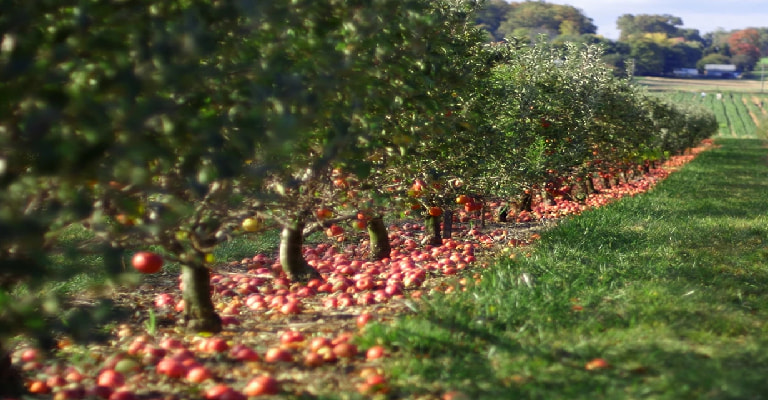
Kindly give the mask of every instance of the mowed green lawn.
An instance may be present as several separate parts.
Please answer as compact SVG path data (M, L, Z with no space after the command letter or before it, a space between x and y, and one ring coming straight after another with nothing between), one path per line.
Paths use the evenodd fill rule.
M462 392L457 398L489 399L768 399L768 149L764 141L753 139L719 139L720 147L704 153L648 193L566 220L543 234L538 244L513 260L502 258L483 273L482 282L466 291L428 300L420 311L391 324L369 327L364 343L382 342L394 351L385 368L392 381L395 397L418 398L427 393ZM609 362L609 368L588 369L587 364L599 357Z

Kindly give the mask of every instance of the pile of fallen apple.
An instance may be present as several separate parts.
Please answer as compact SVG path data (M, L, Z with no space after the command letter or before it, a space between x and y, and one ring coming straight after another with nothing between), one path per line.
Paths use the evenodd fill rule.
M48 357L30 345L18 344L12 361L26 376L29 391L44 398L65 399L241 399L273 394L299 395L303 393L321 394L355 391L365 395L385 394L391 391L381 359L393 355L380 345L360 349L355 343L356 332L373 320L386 321L409 309L409 304L434 291L447 292L465 290L467 285L481 278L480 270L488 265L487 260L502 254L514 256L513 248L527 245L539 236L531 231L521 237L519 222L553 220L646 191L669 173L662 167L639 179L603 190L580 203L558 198L553 205L537 204L532 212L515 215L517 223L493 223L482 229L474 213L457 212L454 235L440 246L421 245L425 227L412 221L390 225L391 258L372 262L361 258L367 246L363 237L318 244L304 249L304 257L323 277L301 285L288 281L274 255L260 254L223 265L212 276L213 298L224 325L224 332L216 335L190 335L177 328L175 323L152 325L158 321L177 321L184 306L179 289L145 296L126 294L127 300L146 310L134 320L118 326L110 343L81 346L61 337L58 352ZM163 259L152 252L138 252L132 262L141 273L155 273L162 270ZM670 165L678 165L690 161L691 156L670 159ZM587 369L599 368L590 364Z

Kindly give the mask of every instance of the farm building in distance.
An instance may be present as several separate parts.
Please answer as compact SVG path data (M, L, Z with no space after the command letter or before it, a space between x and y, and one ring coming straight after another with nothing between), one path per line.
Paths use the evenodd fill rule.
M705 70L705 76L713 78L736 78L738 74L736 65L730 64L706 64L704 68Z
M699 73L697 69L695 68L677 68L673 70L673 75L676 77L699 77Z

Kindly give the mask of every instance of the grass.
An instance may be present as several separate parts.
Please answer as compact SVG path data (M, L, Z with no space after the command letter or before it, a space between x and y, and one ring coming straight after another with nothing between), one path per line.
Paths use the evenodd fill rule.
M764 142L757 140L720 139L722 147L705 153L649 193L571 218L546 233L527 258L523 253L513 260L501 260L483 273L482 281L465 292L431 299L416 315L404 317L392 326L373 326L362 342L383 342L399 352L386 367L403 398L429 392L459 390L474 399L532 398L537 399L621 399L644 398L673 399L732 399L763 398L768 391L768 265L768 214L768 160ZM613 368L587 371L584 364L598 357L608 360ZM535 277L533 288L519 282L524 272Z
M732 79L692 79L649 77L635 77L637 83L647 87L651 91L669 91L680 90L706 92L731 91L745 93L767 93L768 85L765 85L758 80Z
M104 264L102 254L92 232L76 223L64 229L58 236L56 245L59 250L52 257L52 273L57 274L55 279L48 279L41 292L49 293L54 292L63 295L69 295L93 291L116 280L118 284L136 285L141 276L130 267L130 258L137 249L127 250L123 257L123 268L119 271L106 271ZM214 259L218 262L236 261L260 253L271 255L276 253L279 243L279 231L274 229L251 235L237 236L217 246L214 251ZM163 267L165 271L179 271L178 263L168 262ZM151 250L162 253L162 249L151 246ZM27 291L26 287L22 285L16 290Z
M271 256L275 254L279 245L279 231L275 229L261 232L254 235L237 236L227 241L220 244L214 251L214 258L218 261L234 261L253 256L259 253L263 253Z

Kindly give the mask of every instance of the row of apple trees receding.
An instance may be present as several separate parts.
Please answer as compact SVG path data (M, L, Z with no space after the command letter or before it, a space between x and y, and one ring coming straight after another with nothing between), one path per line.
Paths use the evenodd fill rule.
M442 112L444 98L468 91L488 66L478 58L481 34L467 23L472 11L467 4L416 0L255 2L249 1L88 2L59 0L34 2L4 1L0 24L0 251L2 260L0 304L3 338L20 331L47 333L47 317L61 312L57 299L39 299L33 294L42 283L64 279L71 271L61 271L50 263L58 231L73 223L85 223L101 238L105 266L119 272L125 248L162 247L168 258L181 262L186 324L194 330L218 331L222 327L209 298L208 266L212 248L233 233L244 217L255 215L272 220L284 230L281 259L288 275L299 280L317 274L302 261L299 249L303 233L326 193L335 167L354 172L357 179L365 179L384 158L399 157L418 140L418 130L427 124L427 115ZM14 392L5 356L0 386ZM76 258L77 248L66 253ZM23 283L28 290L16 290Z
M222 325L210 299L208 278L213 247L240 232L243 219L282 229L280 261L287 276L297 281L319 276L301 257L302 236L346 219L361 218L372 234L372 253L384 258L389 252L381 216L408 207L423 210L438 241L439 214L459 193L514 198L555 181L629 168L680 151L713 133L711 116L680 109L643 95L628 82L616 79L599 63L599 48L572 48L561 50L513 42L486 46L483 34L472 25L475 2L410 0L257 2L217 0L147 2L5 1L0 21L0 338L20 332L48 332L48 317L60 313L58 299L42 299L35 289L47 282L66 279L73 271L56 268L50 259L63 251L55 246L57 233L70 224L84 224L97 234L106 268L119 273L127 250L154 246L164 249L166 258L181 263L185 321L192 330L219 331ZM79 249L68 249L66 256L77 258Z

